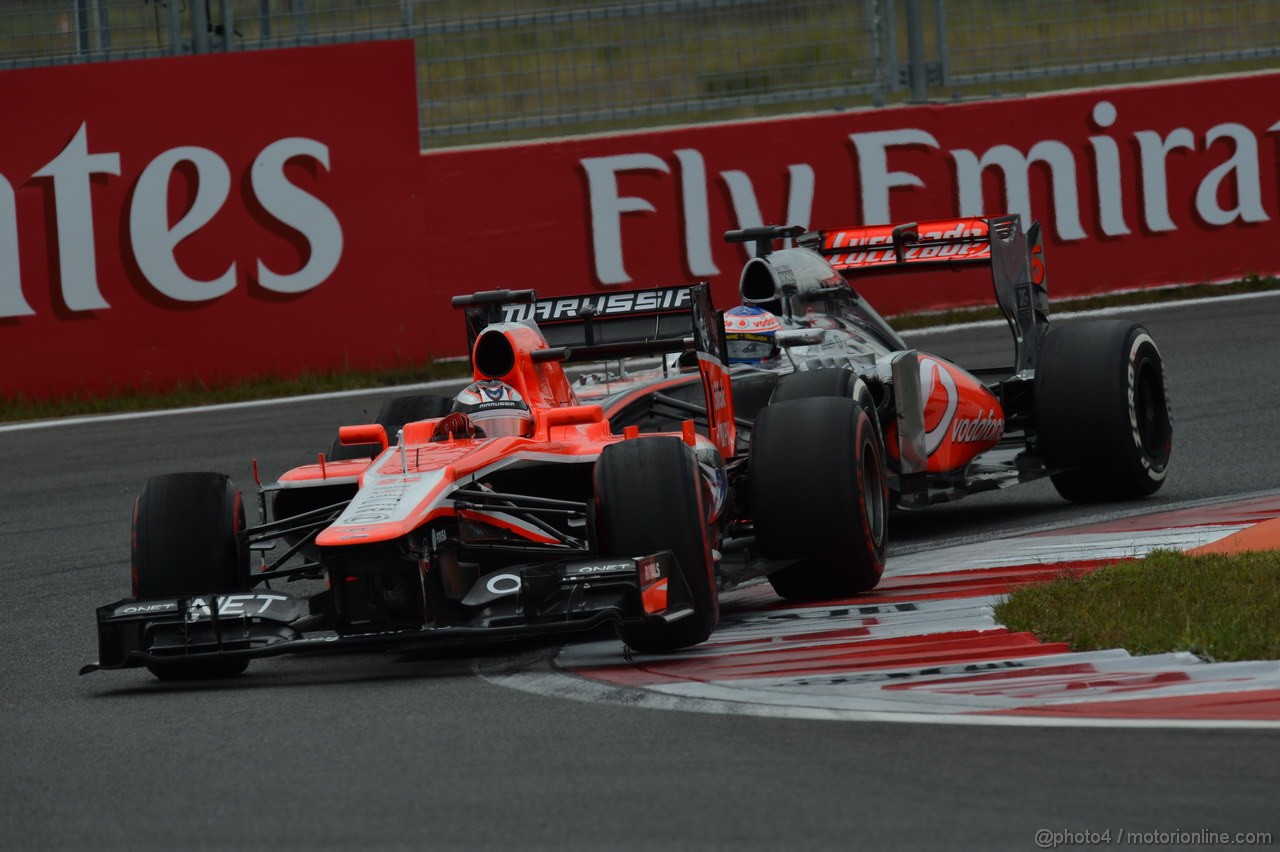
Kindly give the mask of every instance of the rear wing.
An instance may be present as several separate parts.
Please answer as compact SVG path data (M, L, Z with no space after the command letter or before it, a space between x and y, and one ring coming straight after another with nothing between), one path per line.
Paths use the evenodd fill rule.
M712 305L707 283L697 285L576 295L539 299L533 290L497 290L452 298L454 308L465 308L469 348L486 326L503 322L533 322L553 349L566 349L564 361L579 361L683 351L699 351L727 363L722 319Z
M1006 230L1004 218L1000 219L970 218L942 220L819 231L804 236L800 243L819 251L833 268L841 272L890 271L925 265L989 263L992 257L990 239L993 228L998 232Z
M800 236L797 244L818 252L842 276L917 271L949 266L990 265L996 300L1015 338L1017 372L1034 370L1041 341L1048 328L1049 302L1040 223L1034 223L1024 232L1017 214L994 217L974 217L816 231Z
M710 437L725 456L733 455L736 436L729 385L723 317L712 305L708 283L692 285L538 299L535 290L496 290L452 298L452 306L465 310L470 352L476 352L476 341L487 326L503 323L530 323L536 326L549 346L529 353L535 362L558 361L567 363L675 353L695 353L707 400Z

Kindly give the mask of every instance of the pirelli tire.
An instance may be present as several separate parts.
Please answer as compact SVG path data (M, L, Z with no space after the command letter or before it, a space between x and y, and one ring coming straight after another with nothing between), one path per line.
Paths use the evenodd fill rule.
M834 397L852 399L864 408L871 416L877 432L883 435L876 414L875 400L868 385L850 369L838 368L822 368L792 372L780 378L771 398L772 403L819 397Z
M821 368L794 372L785 375L780 378L774 390L771 402L775 403L807 398L832 396L836 397L855 398L857 387L861 384L858 378L851 370L839 368Z
M188 472L151 477L135 502L131 540L133 593L135 598L178 597L247 590L251 586L248 547L242 496L228 477L220 473ZM147 664L150 671L162 680L228 677L242 673L248 665L247 659L190 660Z
M754 425L749 461L749 482L757 547L768 559L790 563L767 575L775 591L784 598L802 600L842 597L866 592L878 584L884 570L889 499L883 443L870 412L852 399L832 396L804 398L773 403L761 412Z
M619 556L670 550L689 596L692 614L668 623L653 620L619 627L619 637L633 650L648 653L663 653L700 643L710 636L719 619L719 604L700 474L693 451L678 437L639 437L604 447L595 469L595 485L597 524L602 552Z
M1127 320L1106 319L1077 322L1053 328L1044 340L1035 374L1035 416L1038 447L1046 466L1060 471L1051 475L1052 481L1060 496L1079 503L1135 499L1152 494L1164 484L1170 459L1173 430L1166 375L1159 349L1144 326Z
M390 442L395 442L396 436L406 423L442 417L451 412L454 400L449 397L434 395L413 395L394 398L384 401L374 421L383 426ZM335 434L326 459L336 461L366 458L373 458L380 449L377 444L342 445Z

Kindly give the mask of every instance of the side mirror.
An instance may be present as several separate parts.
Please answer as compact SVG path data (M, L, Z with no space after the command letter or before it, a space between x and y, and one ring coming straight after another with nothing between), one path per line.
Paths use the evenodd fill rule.
M804 345L818 345L824 341L824 331L820 329L803 328L805 329L784 329L775 334L775 343L782 348Z
M366 444L380 444L380 450L385 450L389 444L388 438L384 426L376 424L370 424L343 426L339 428L339 444L346 446Z

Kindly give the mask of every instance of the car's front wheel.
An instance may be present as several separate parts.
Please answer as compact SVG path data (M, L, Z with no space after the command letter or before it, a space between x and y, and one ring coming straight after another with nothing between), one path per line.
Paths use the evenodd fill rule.
M182 597L245 590L250 587L249 559L242 496L228 477L219 473L191 472L156 476L149 479L135 503L131 541L133 592L136 598ZM208 660L181 660L148 663L148 669L162 680L227 677L242 673L249 663L246 659L227 658Z
M763 410L754 425L749 462L751 504L757 545L766 558L791 563L767 575L778 595L791 599L820 599L858 594L876 586L883 573L887 539L888 491L882 440L867 409L850 399L831 396L798 399L772 404Z
M666 652L697 644L709 637L719 618L719 606L700 477L693 451L678 437L640 437L605 446L596 465L596 511L602 551L608 555L633 556L670 549L688 594L693 613L667 624L656 619L620 627L619 636L629 647L642 652Z

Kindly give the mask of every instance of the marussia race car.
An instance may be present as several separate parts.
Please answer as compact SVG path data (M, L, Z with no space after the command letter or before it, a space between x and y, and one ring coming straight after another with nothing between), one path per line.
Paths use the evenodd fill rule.
M886 485L878 436L869 411L852 398L814 398L779 404L775 438L750 442L769 456L740 459L721 320L702 285L631 295L596 317L589 311L547 324L555 330L550 343L537 324L503 320L504 305L541 307L532 291L496 291L453 298L465 310L475 382L461 411L452 399L419 395L391 401L376 423L341 427L336 450L258 490L261 523L247 527L241 494L222 473L176 473L151 478L136 501L132 530L132 596L97 610L99 661L81 671L144 666L164 679L231 676L243 671L251 658L300 651L353 649L591 629L610 622L632 649L662 653L707 639L718 619L717 565L725 529L750 525L740 472L749 469L776 494L755 506L757 532L781 558L764 567L788 574L795 594L846 594L875 586L884 567ZM564 370L565 362L684 354L700 397L670 429L611 423L600 403L579 401ZM827 491L828 506L813 517L833 534L791 546L793 494L815 485ZM802 440L825 444L823 472L799 471L786 462L787 445ZM320 581L308 596L288 589L295 580ZM264 554L252 571L250 553Z
M764 574L783 598L842 597L873 589L883 572L889 507L915 507L1046 476L1071 500L1129 499L1153 493L1164 480L1172 429L1162 363L1154 342L1140 325L1110 320L1074 323L1050 331L1038 225L1024 235L1015 216L804 233L798 228L759 227L725 235L758 246L742 273L741 298L781 316L777 358L728 370L722 315L712 309L706 285L536 300L532 291L493 291L454 299L466 312L474 377L505 385L529 403L531 427L527 435L489 435L458 419L453 399L430 396L401 397L385 403L374 424L343 427L328 455L259 489L260 525L246 528L240 494L224 475L197 473L153 477L138 499L133 528L133 597L98 609L99 668L146 666L161 678L224 676L242 672L251 656L581 630L612 622L627 645L642 651L668 651L705 640L718 621L718 590ZM842 273L911 269L941 263L987 263L1015 340L1015 365L982 377L908 347L850 285ZM307 578L325 580L322 590L303 598L270 584ZM580 361L613 365L570 381L563 366ZM251 573L249 552L282 550ZM797 247L772 251L775 239L797 239Z

